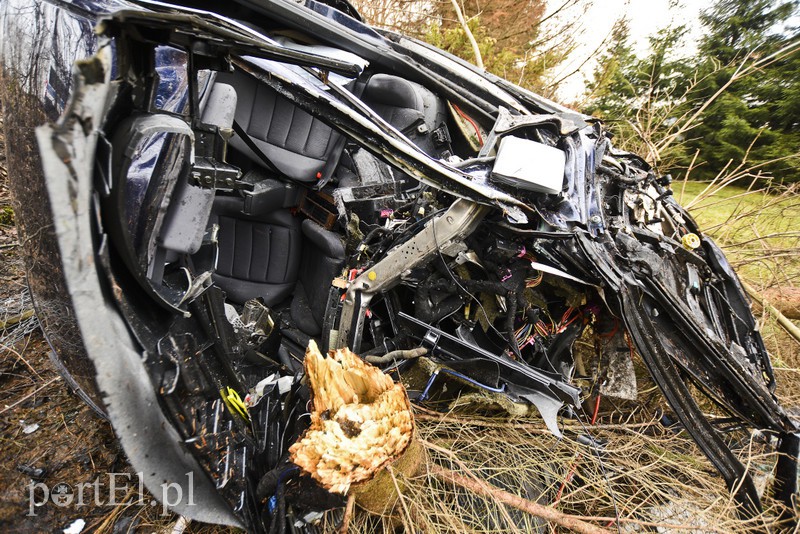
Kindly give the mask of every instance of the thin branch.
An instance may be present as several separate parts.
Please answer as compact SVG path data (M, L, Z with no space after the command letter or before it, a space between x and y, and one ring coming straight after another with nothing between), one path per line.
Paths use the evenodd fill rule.
M445 448L436 445L425 440L421 440L422 444L429 449L434 450L450 458L461 470L469 475L474 480L480 482L483 480L472 472L465 463L461 461L455 453ZM502 514L509 527L513 527L515 533L519 532L507 509L502 501L498 501L501 505L499 508L500 513Z
M472 47L475 58L475 63L480 69L484 69L484 65L481 53L478 44L465 19L463 13L459 4L458 5L458 0L451 0L452 5L456 13L458 20L468 39Z
M34 315L34 309L26 310L19 314L4 320L0 322L0 331L4 330L10 327L28 319Z
M593 525L575 517L558 511L551 507L542 505L510 493L483 481L473 480L436 465L431 465L429 471L433 476L442 480L462 487L479 495L513 507L531 515L542 518L572 531L584 534L612 534L609 530Z
M350 520L352 516L354 507L355 499L355 494L351 493L348 497L342 522L341 527L338 532L341 534L347 534L349 527Z
M0 415L14 408L26 400L40 391L54 382L60 380L60 377L54 377L48 381L20 399L11 405L7 405L0 411Z
M692 127L705 110L723 94L733 83L755 71L763 68L787 56L800 50L800 39L783 47L777 51L749 65L747 63L752 54L747 54L728 80L710 97L684 122L681 127L658 143L659 150L662 151L667 148L684 133Z
M10 346L0 343L0 347L14 354L18 360L22 362L28 369L31 373L37 377L40 381L42 378L37 372L30 364L22 355L22 354Z

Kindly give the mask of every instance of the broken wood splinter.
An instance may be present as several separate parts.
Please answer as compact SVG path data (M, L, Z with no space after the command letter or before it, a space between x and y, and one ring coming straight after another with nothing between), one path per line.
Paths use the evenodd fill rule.
M302 437L289 448L291 461L329 491L345 495L352 492L361 507L376 513L382 513L393 506L398 496L392 481L380 476L388 465L393 464L394 471L409 476L419 470L424 452L419 444L414 445L415 428L409 400L403 385L395 382L379 369L365 362L347 348L330 351L327 358L321 354L313 339L307 349L304 363L312 398L311 425Z

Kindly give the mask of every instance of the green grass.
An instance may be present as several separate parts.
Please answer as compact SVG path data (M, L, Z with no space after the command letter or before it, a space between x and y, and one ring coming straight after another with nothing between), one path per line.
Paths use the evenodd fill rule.
M2 206L0 209L0 225L9 226L13 226L15 223L15 219L13 209L9 206Z
M673 183L675 195L679 202L688 209L703 230L720 244L731 262L743 278L758 286L783 285L796 285L800 283L800 195L796 190L760 189L749 189L733 184L728 184L723 187L715 186L708 188L708 183L695 182Z

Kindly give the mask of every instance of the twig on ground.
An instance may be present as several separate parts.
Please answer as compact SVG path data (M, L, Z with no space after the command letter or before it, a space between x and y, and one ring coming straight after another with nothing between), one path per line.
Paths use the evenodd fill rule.
M414 524L411 515L405 502L405 497L401 491L396 478L395 472L392 466L388 465L386 468L391 476L391 479L398 496L398 501L400 504L403 513L401 517L407 532L413 532L413 530L409 527Z
M460 469L466 473L473 479L477 481L483 481L478 476L473 473L471 469L458 458L453 452L449 450L426 441L422 441L423 445L429 448L447 456L455 463L459 466ZM503 501L497 501L503 505L499 507L499 510L510 527L514 527L514 531L518 531L507 510Z
M0 330L3 330L11 326L13 326L33 316L35 312L31 308L19 314L4 320L0 322Z
M591 521L610 523L616 522L633 524L648 527L678 530L699 530L698 525L685 525L669 523L661 523L622 517L618 519L610 516L577 516L566 514L555 509L523 498L496 487L482 480L474 480L437 465L432 465L429 470L430 475L462 487L484 497L490 498L513 507L524 512L541 518L576 532L591 534L611 534L610 530L587 523ZM718 533L722 533L727 531L712 527L703 526L701 530Z
M800 344L800 330L797 326L775 307L770 304L753 288L744 282L741 284L747 293L767 310L786 331L796 341Z
M22 354L13 348L4 344L0 343L0 348L7 350L15 355L17 359L23 363L28 369L37 379L41 380L42 378L38 373L27 361L22 355Z
M104 517L95 531L93 526L97 525L97 521L89 525L85 530L101 533L112 527L120 513L128 507L127 503L137 488L134 486L127 491L122 501L108 514Z
M162 534L183 534L186 529L190 523L192 521L184 516L180 516L173 526L164 530Z
M507 429L511 428L525 430L532 433L545 434L551 434L551 432L545 428L539 423L516 423L505 421L494 421L477 417L470 417L468 420L449 413L441 413L426 409L418 405L414 405L415 419L423 421L438 422L449 422L465 424L490 428L496 428ZM604 424L597 424L593 426L594 429L607 430L621 430L625 431L637 429L645 429L654 426L660 426L659 421L655 420L646 422L634 423ZM582 430L583 426L564 423L562 428L576 428Z
M484 497L490 498L532 515L539 517L563 527L584 534L612 534L609 530L593 525L575 517L558 511L548 506L545 506L512 494L483 481L475 480L468 478L436 465L431 465L429 472L434 476L443 480L462 487Z
M0 415L14 408L52 383L61 379L62 377L58 376L51 379L20 399L14 403L6 406L0 411Z
M348 497L342 522L341 526L339 530L340 534L345 534L348 532L350 520L352 516L354 507L355 499L355 495L351 493Z

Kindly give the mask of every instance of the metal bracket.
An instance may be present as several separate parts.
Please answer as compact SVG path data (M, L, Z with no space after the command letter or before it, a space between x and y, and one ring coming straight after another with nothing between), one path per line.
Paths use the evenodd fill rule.
M399 280L403 272L423 264L439 251L445 255L452 244L461 242L472 233L490 208L465 199L457 199L446 212L431 221L414 237L389 251L384 259L365 271L349 285L343 305L340 323L340 331L335 347L345 347L351 341L351 350L358 353L366 306L372 296L395 285ZM358 314L354 321L356 302L360 302Z
M440 335L436 332L430 329L425 335L422 340L423 346L427 346L431 349L435 349L437 345L440 338Z
M216 160L212 158L205 158L197 157L190 173L190 179L192 184L203 188L214 189L229 189L253 191L254 184L239 180L241 173L239 168Z

